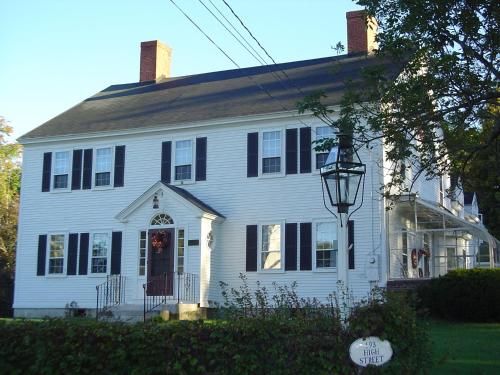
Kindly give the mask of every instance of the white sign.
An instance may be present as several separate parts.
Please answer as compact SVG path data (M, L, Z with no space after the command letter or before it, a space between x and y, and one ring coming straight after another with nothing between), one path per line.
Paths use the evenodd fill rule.
M383 341L376 337L371 336L366 338L360 338L352 343L349 350L350 356L353 362L360 366L365 367L369 365L380 366L386 363L391 359L393 352L389 341Z

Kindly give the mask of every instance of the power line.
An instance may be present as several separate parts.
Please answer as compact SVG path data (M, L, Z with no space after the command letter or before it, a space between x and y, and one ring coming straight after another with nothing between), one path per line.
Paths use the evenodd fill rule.
M174 0L169 0L198 30L220 51L221 51L243 74L268 96L272 99L276 101L281 106L284 111L291 111L278 101L265 87L264 87L252 77L249 75L244 73L243 70L237 62L229 56L229 54L224 51L198 24L183 10L178 6ZM309 125L303 121L298 117L295 118L302 124L310 128L312 132L316 133L314 129Z

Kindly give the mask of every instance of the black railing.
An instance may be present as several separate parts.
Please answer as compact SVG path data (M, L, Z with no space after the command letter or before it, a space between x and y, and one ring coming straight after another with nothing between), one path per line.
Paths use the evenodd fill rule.
M125 277L120 275L107 275L107 278L105 282L96 286L97 297L96 300L96 317L97 321L100 317L107 315L112 307L119 305L124 302L125 286Z
M197 275L186 273L172 272L174 273L166 273L160 276L150 277L148 282L143 284L144 304L144 320L146 320L147 314L151 312L157 307L170 301L178 303L185 302L197 303Z

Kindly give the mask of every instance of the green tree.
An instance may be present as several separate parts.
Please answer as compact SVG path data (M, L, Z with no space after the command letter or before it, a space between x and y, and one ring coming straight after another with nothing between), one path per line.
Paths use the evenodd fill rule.
M0 315L7 315L11 310L13 290L15 263L15 255L17 228L18 210L20 186L20 167L19 160L21 149L19 144L15 143L9 143L7 137L12 133L12 129L7 123L3 117L0 117Z
M357 142L368 143L383 137L387 150L387 157L392 163L393 182L385 188L385 193L403 188L403 169L412 167L414 180L421 176L429 178L447 173L456 176L467 187L475 186L487 190L498 189L498 185L476 184L468 180L478 178L474 165L483 162L490 163L498 159L498 138L500 134L499 102L500 40L500 8L495 0L357 0L357 4L365 7L367 13L378 21L377 39L378 45L374 58L380 59L379 67L363 71L363 90L348 89L337 113L333 116L332 110L323 104L324 94L317 93L306 98L299 106L299 112L311 111L319 118L343 132L353 128L359 135ZM403 67L397 80L387 80L383 62L389 60ZM489 164L490 169L498 172L498 164Z

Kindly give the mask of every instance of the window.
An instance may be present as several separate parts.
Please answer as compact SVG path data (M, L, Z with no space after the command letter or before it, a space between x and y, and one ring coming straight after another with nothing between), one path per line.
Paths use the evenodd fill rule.
M261 250L261 270L277 270L281 269L281 224L272 224L268 225L262 225Z
M281 173L281 131L272 131L270 132L263 132L262 153L262 174Z
M107 273L108 254L110 247L110 238L109 233L93 233L92 248L91 273Z
M64 151L62 152L54 152L54 176L53 185L54 189L67 189L68 185L70 166L70 151Z
M179 229L178 232L178 238L177 249L178 253L177 258L177 272L181 275L184 271L185 248L185 241L184 243L185 235L184 229Z
M96 161L95 184L96 187L109 186L111 185L112 156L112 148L101 148L96 150Z
M408 234L406 228L403 228L403 232L401 234L402 247L402 251L401 256L402 254L401 262L402 262L401 266L402 276L407 277L408 277Z
M193 157L192 144L192 140L186 140L182 141L176 141L175 144L175 171L174 169L175 180L179 181L184 180L190 180L192 177L192 161Z
M139 276L143 276L145 275L146 267L146 254L147 238L146 240L147 233L146 231L142 231L140 232L139 245Z
M316 249L316 268L333 268L337 266L337 256L338 246L336 226L334 222L316 223L316 239L315 243Z
M150 223L153 226L157 226L174 224L174 222L172 218L168 215L163 213L162 214L158 214L153 217Z
M327 138L332 138L334 137L334 133L333 129L329 126L324 126L322 127L318 127L315 129L316 135L316 141ZM325 165L329 152L325 151L318 151L315 158L316 160L316 169L320 169L321 167Z
M64 264L65 242L65 236L66 235L62 234L49 235L49 253L48 274L64 274Z

